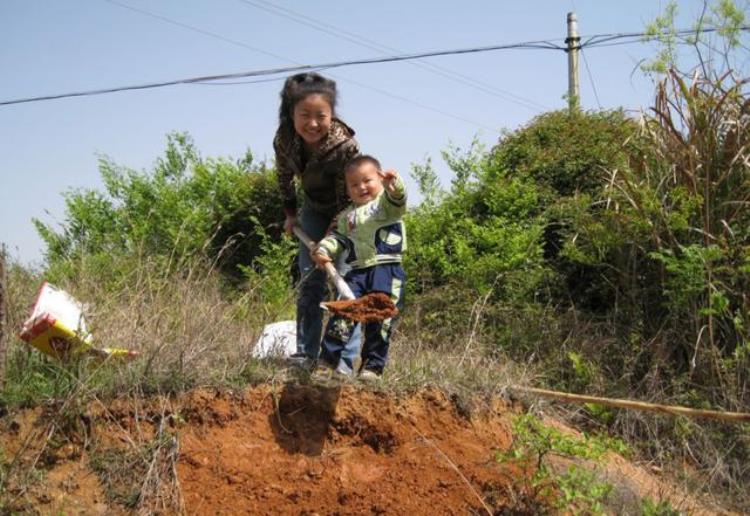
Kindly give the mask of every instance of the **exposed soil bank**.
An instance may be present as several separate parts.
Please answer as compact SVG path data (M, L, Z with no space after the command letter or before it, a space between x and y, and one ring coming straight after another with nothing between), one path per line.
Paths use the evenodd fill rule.
M142 512L204 514L531 514L549 511L552 500L542 500L530 494L529 483L519 470L497 461L497 452L508 450L512 442L511 423L514 410L499 399L471 410L434 388L397 399L383 392L349 385L326 387L293 383L257 386L237 395L198 389L177 399L119 400L106 407L95 403L84 412L61 418L62 406L31 410L5 416L0 425L0 441L6 465L14 462L0 510L74 514L104 514ZM673 507L713 514L680 490L619 457L612 457L600 474L615 486L621 504L638 504L641 496L670 497ZM18 471L31 471L32 463L44 473L28 479Z

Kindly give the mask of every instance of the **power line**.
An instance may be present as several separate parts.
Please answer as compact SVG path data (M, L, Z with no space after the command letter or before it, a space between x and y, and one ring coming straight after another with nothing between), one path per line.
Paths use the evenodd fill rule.
M238 46L287 62L295 62L285 57L247 44L198 27L183 23L161 15L142 9L138 8L113 0L103 0L109 3L129 10L143 15L157 19L166 23L186 29Z
M405 102L414 105L423 109L437 113L493 132L499 132L497 129L452 113L436 108L430 106L393 93L352 80L346 79L350 83ZM193 84L211 86L231 86L247 84L255 84L262 83L285 80L286 76L247 81L219 82L198 82ZM315 71L322 71L320 69Z
M167 17L143 9L135 8L114 0L105 0L110 3L173 25L238 46L262 53L296 65L301 65L302 63L264 50L201 28L177 21ZM486 125L447 112L390 92L383 90L347 78L343 79L332 74L331 77L377 92L385 96L397 99L415 106L463 121L481 128L488 129ZM222 83L207 81L193 83L200 85L215 85L222 86L231 85L252 84L282 80L284 76L275 78L254 80L248 81L235 81ZM317 72L326 69L326 66L316 68ZM494 128L490 130L497 132Z
M643 38L647 38L645 42L653 40L662 35L685 36L717 32L723 29L715 27L708 27L699 29L683 29L672 31L668 29L663 30L657 33L649 32L639 32L619 33L603 34L588 36L584 36L588 39L580 45L580 48L591 47L606 46L602 44L613 40L630 39L634 40L623 44L634 43L644 43ZM750 26L742 26L737 28L738 31L746 31L750 30Z
M602 109L602 105L600 101L596 87L586 56L585 52L581 48L581 54L583 57L584 62L587 72L588 77L592 87L599 109Z
M237 0L243 3L282 17L364 47L373 49L383 54L390 52L403 52L395 48L387 46L357 34L355 34L327 23L279 6L263 0L259 2L248 0ZM537 106L543 109L549 108L534 101L481 82L473 78L431 63L417 61L410 64L460 83L467 85L479 90L538 112Z
M454 55L464 55L491 51L517 49L550 49L566 51L567 49L544 40L517 43L433 51L390 56L378 58L360 59L319 64L315 65L300 65L287 67L194 77L158 82L114 87L16 99L1 101L0 106L76 97L99 95L124 91L150 89L185 84L203 83L221 80L273 75L284 73L318 70L324 68L335 68L359 65L406 61L430 57ZM608 34L591 36L588 42L579 47L594 47L605 41L610 41L622 38L653 36L653 33L638 33ZM709 28L698 31L692 30L677 31L678 34L715 32L719 29ZM738 30L749 30L750 27L742 27ZM595 42L591 42L596 38L606 38ZM106 0L113 4L113 0Z
M139 90L186 84L238 78L242 78L293 72L310 71L325 68L335 68L358 65L406 61L420 58L453 55L463 55L498 50L540 48L538 45L545 42L531 41L531 42L447 50L443 50L377 58L361 59L311 65L301 65L286 67L206 76L194 77L158 82L81 91L9 100L0 102L0 106L65 98L97 95L132 90Z
M385 45L381 44L360 34L356 34L323 21L275 4L265 0L236 0L242 3L284 18L313 29L360 46L378 51L382 54L399 53L404 51ZM549 107L532 100L478 80L474 78L435 64L418 61L409 63L415 66L486 93L516 104L536 112L549 109Z
M233 86L251 84L255 84L273 82L284 80L287 77L281 76L283 77L275 77L271 78L254 80L244 81L240 81L220 82L216 81L212 82L200 82L192 83L197 85L214 86Z
M384 90L349 79L347 81L359 86L366 88L391 97L397 99L401 100L422 108L457 120L465 122L490 131L494 133L501 133L498 129L481 123L470 120L461 116L452 114L441 109L432 107L396 94L391 93Z

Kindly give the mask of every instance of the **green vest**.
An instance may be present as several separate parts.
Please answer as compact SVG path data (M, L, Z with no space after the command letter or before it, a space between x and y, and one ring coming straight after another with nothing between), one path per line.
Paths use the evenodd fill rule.
M402 219L406 209L406 195L404 180L399 175L394 184L396 192L392 194L384 189L377 198L361 206L351 205L338 215L337 229L321 241L319 247L334 259L343 251L348 250L347 263L354 269L365 268L380 264L401 262L403 253L407 247L405 226Z

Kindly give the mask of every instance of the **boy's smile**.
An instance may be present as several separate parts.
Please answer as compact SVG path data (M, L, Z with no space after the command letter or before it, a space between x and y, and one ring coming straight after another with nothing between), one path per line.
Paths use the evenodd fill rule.
M382 178L376 166L372 163L366 162L355 168L346 171L346 182L347 192L354 205L361 206L373 200L382 192L383 188Z

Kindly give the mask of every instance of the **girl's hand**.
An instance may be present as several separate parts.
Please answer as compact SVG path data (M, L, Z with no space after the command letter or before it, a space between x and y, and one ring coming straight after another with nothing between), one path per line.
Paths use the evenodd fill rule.
M382 171L383 183L385 189L390 193L395 193L395 182L398 177L397 171L393 169L389 169Z
M332 262L331 258L323 252L316 251L311 252L311 257L313 261L319 269L324 269L326 264Z
M291 236L293 232L292 233L292 229L297 223L297 215L286 215L284 223L284 231L286 235Z

